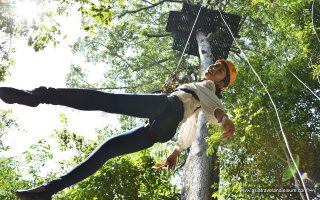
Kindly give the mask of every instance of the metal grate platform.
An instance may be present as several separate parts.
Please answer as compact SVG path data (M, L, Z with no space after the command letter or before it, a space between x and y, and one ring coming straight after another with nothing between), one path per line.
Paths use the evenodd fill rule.
M210 40L210 44L212 49L213 59L215 60L221 58L227 58L230 50L231 45L233 41L231 36L220 15L219 11L209 9L202 7L200 14L194 29L185 53L192 55L199 56L198 45L195 36L198 31L204 32L205 34L214 33L219 30L220 34L216 34L218 36ZM174 11L170 11L169 16L167 23L166 31L174 33L174 40L173 44L172 49L180 51L183 51L187 41L193 25L197 15L200 8L200 5L183 4L182 12ZM239 37L238 34L240 27L240 21L241 17L237 15L226 13L221 11L223 17L228 25L235 36Z

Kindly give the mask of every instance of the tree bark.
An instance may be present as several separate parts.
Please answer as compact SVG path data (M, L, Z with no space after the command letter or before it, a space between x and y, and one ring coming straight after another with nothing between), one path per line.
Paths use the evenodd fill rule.
M214 199L212 195L214 191L211 187L214 182L219 183L219 170L216 153L213 155L208 156L206 153L208 145L204 139L209 135L206 125L207 122L202 112L201 111L198 118L197 131L197 135L192 145L185 165L183 179L183 185L181 199L186 200L209 200ZM201 31L196 34L197 43L198 42L200 58L201 66L201 71L204 72L207 66L213 63L212 56L211 48L207 38Z

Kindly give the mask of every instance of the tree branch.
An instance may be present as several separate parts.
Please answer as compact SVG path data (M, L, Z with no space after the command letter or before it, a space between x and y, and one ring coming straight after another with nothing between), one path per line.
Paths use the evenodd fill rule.
M173 33L168 33L164 34L146 34L146 36L150 38L154 37L158 38L163 37L173 36L175 34Z
M94 88L87 88L85 89L98 90L108 90L123 89L135 89L143 85L141 84L133 86L124 86L112 87L108 87Z
M118 14L118 18L121 18L127 14L131 14L138 13L138 12L152 8L153 8L166 2L180 3L184 3L183 2L182 0L162 0L154 4L152 4L149 6L143 7L139 9L135 10L130 10L123 13L119 15ZM149 1L148 3L150 3Z
M229 3L230 3L230 0L226 0L225 4L221 5L221 10L223 10L224 11Z
M168 58L164 58L164 59L158 61L154 61L154 58L151 57L147 55L143 55L151 61L151 64L160 66L160 67L165 70L163 70L165 74L167 71L169 75L170 74L170 70L164 65L161 64L169 60Z
M320 38L319 37L316 29L314 23L314 14L315 0L314 0L312 4L312 25L313 31L314 31L317 38L320 43Z
M145 2L151 5L153 4L149 1L145 0L142 1Z

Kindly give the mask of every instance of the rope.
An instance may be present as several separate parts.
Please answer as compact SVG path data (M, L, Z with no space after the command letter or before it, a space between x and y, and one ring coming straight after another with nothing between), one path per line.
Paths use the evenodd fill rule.
M286 68L294 77L308 89L320 102L320 97L318 96L301 80L288 68Z
M181 56L179 60L178 64L173 72L170 77L171 77L171 78L177 74L179 67L180 66L184 55L189 42L191 37L196 24L200 14L201 10L203 7L203 5L201 5L198 12L195 20L192 27L191 31L189 35L186 43ZM126 89L129 87L120 87L118 88L89 88L92 89L98 90L109 89ZM165 83L163 88L167 88L166 87L168 83ZM172 79L171 80L172 82Z
M300 79L299 78L299 77L295 74L288 68L284 67L284 69L289 71L302 85L303 83L303 86L307 89L320 101L320 97L314 92L311 90L309 86ZM277 60L281 60L276 56L275 56ZM280 65L281 65L279 61L278 63ZM318 78L319 80L319 77Z
M314 21L314 9L315 5L314 7L315 3L315 0L314 0L312 6L312 26L316 36L319 42L320 42L320 39L317 32L315 28Z
M129 86L121 86L117 87L107 87L95 88L89 87L91 88L86 88L84 89L95 90L118 90L129 89L133 89L137 87L138 86L131 86L133 87Z
M314 31L317 38L320 43L320 39L316 30L314 23L314 14L315 0L313 0L312 7L312 19L311 17L312 21L312 25L313 31ZM318 81L320 84L320 77L319 79L320 75L320 71L317 75Z
M176 74L181 63L186 50L188 44L192 34L197 21L200 14L201 10L203 6L204 5L201 5L197 14L196 18L194 22L190 33L186 43L184 49L180 58L177 66L173 72L171 76L171 77L175 75L176 75Z
M224 23L228 29L237 46L240 50L244 57L246 61L254 73L265 90L275 110L276 114L279 124L281 132L289 154L292 161L298 173L299 177L301 181L307 198L309 200L309 196L304 182L301 176L301 174L291 152L288 141L284 132L282 125L277 108L268 90L265 85L262 81L260 77L254 69L249 61L247 57L244 53L242 49L237 42L230 28L223 17L222 13L218 10L222 19Z

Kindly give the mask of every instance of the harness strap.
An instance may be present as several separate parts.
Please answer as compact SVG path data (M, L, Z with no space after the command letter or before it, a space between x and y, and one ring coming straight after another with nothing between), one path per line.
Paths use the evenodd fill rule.
M197 94L193 91L189 89L183 88L180 88L176 89L190 94L197 100L200 101L200 100ZM202 107L200 106L196 108L193 112L195 112Z
M183 88L179 88L176 90L180 91L178 90L183 91L192 95L196 100L200 101L200 100L197 94L193 91L189 89Z

